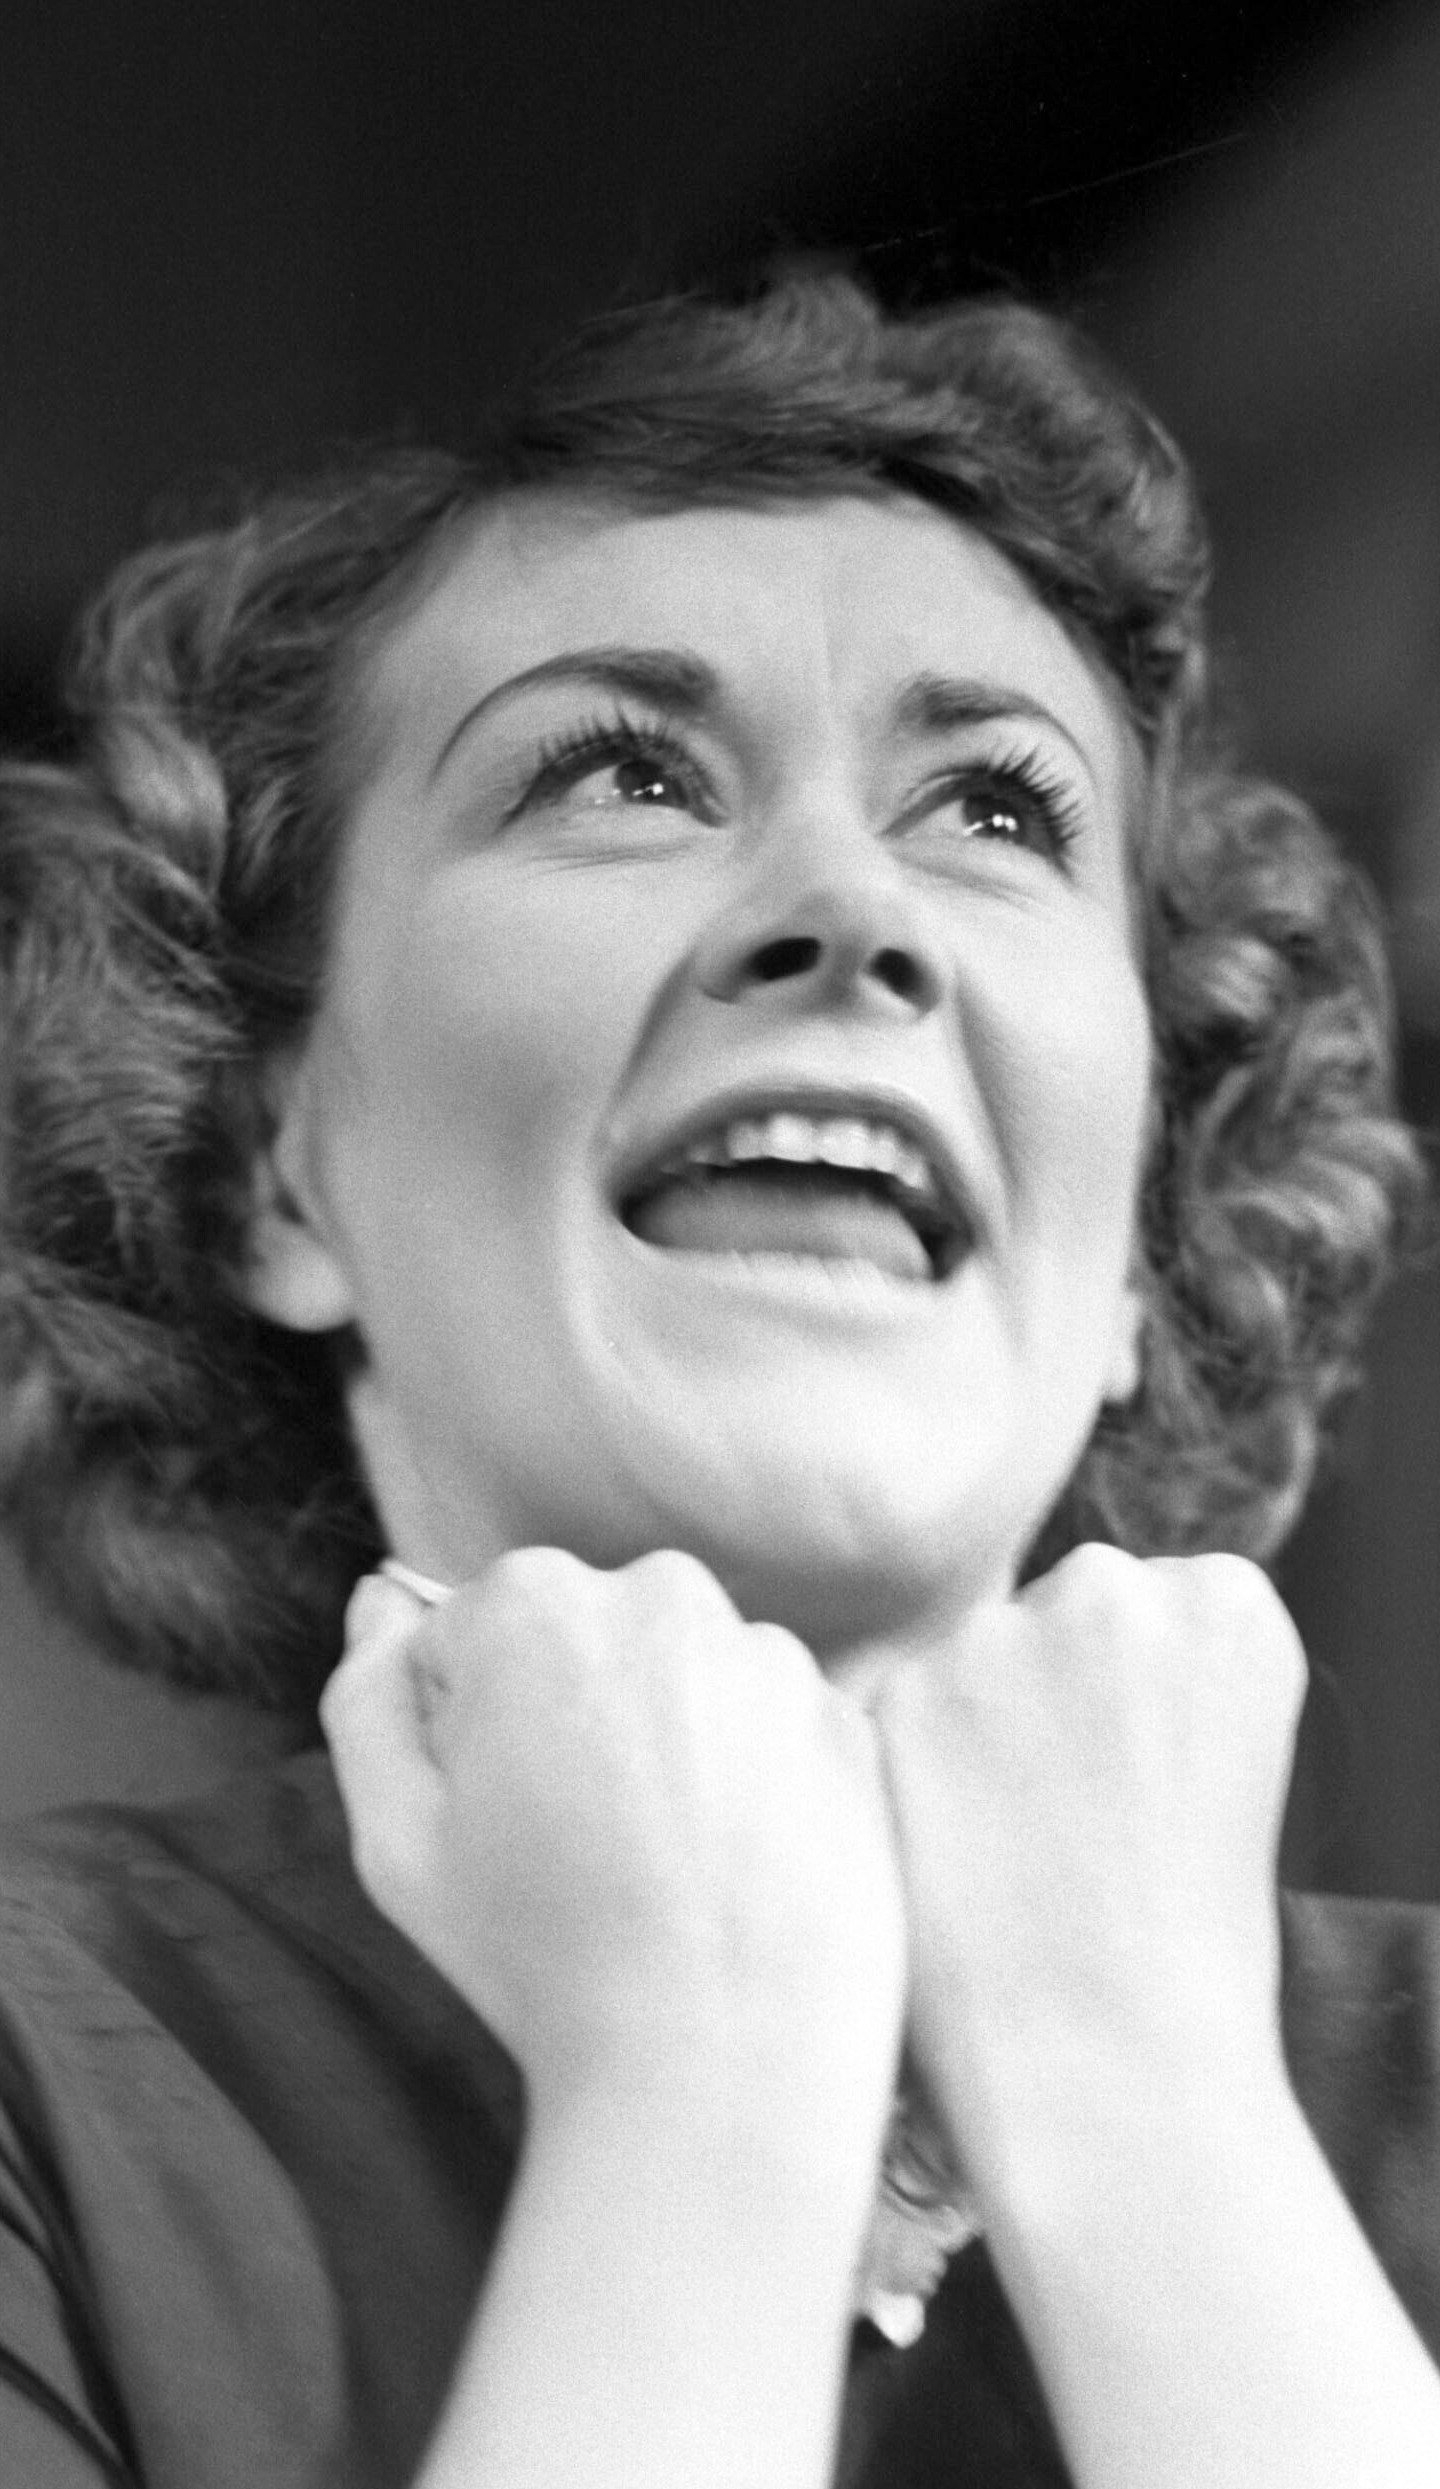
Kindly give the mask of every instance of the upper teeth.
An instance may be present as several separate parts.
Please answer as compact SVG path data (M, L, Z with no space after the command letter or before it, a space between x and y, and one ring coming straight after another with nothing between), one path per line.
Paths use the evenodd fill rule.
M766 1159L882 1173L911 1191L933 1196L938 1187L924 1154L889 1123L860 1117L812 1116L782 1110L760 1118L739 1118L700 1136L680 1153L675 1165L723 1165Z

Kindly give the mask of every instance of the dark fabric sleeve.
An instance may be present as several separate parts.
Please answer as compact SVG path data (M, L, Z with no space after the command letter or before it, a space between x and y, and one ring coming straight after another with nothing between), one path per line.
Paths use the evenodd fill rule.
M136 2475L96 2409L76 2328L67 2309L57 2254L44 2217L25 2182L13 2136L0 2129L0 2481L29 2489L136 2489Z
M17 2365L12 2375L8 2355L0 2351L0 2479L28 2489L135 2489L134 2474L116 2463L76 2414L49 2398L48 2391L34 2374Z
M1382 2265L1432 2354L1440 2362L1440 1909L1424 1906L1286 1894L1283 1905L1285 1960L1283 2001L1287 2051L1300 2102Z

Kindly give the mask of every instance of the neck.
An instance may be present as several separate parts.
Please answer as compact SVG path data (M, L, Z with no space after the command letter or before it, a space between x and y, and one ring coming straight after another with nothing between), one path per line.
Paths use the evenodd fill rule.
M848 1579L792 1574L774 1566L740 1575L715 1567L725 1589L745 1617L786 1626L811 1651L829 1682L865 1706L895 1670L931 1659L950 1648L968 1618L980 1608L1011 1597L1014 1587L1013 1567L999 1564L953 1570L939 1581L856 1572Z
M608 1528L592 1539L552 1522L544 1543L564 1545L584 1561L609 1571L660 1546L684 1546L711 1570L744 1618L786 1627L810 1650L830 1681L863 1703L895 1669L947 1649L971 1612L1013 1593L1014 1565L993 1547L970 1549L966 1561L942 1568L919 1567L894 1548L889 1562L865 1563L855 1550L811 1550L809 1560L788 1561L772 1546L757 1557L737 1556L732 1541L700 1531L679 1533L657 1512L650 1527L619 1534ZM446 1495L409 1456L406 1442L367 1399L351 1409L394 1556L417 1572L451 1588L481 1573L510 1546L530 1543L538 1535L516 1516L487 1515Z
M870 1708L884 1683L901 1669L934 1659L948 1649L968 1617L987 1600L971 1596L935 1608L895 1630L850 1639L842 1646L815 1652L829 1683L865 1708ZM1008 1595L1008 1586L998 1584L991 1596L998 1598Z

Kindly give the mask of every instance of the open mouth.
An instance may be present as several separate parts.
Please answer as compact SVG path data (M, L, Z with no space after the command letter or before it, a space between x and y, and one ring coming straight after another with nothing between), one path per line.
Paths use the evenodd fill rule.
M782 1110L762 1114L733 1116L705 1127L638 1174L620 1198L620 1215L632 1234L664 1250L684 1252L781 1255L865 1264L901 1281L942 1282L956 1269L970 1242L970 1225L946 1181L918 1140L885 1115L819 1114Z

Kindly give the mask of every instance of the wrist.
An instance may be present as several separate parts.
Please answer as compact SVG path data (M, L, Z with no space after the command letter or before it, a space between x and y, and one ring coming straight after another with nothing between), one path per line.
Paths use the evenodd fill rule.
M1039 2373L1076 2480L1110 2489L1223 2489L1280 2481L1339 2489L1359 2479L1406 2489L1431 2478L1440 2443L1440 2388L1282 2074L1253 2057L1204 2099L1200 2077L1168 2103L1145 2096L1078 2105L1075 2135L1011 2166L1012 2187L989 2205L991 2251Z
M798 2072L786 2082L737 2064L728 2054L689 2052L680 2058L608 2052L529 2086L525 2152L526 2164L568 2165L584 2173L601 2172L633 2191L635 2202L677 2195L710 2219L737 2230L753 2228L762 2244L780 2220L844 2240L861 2231L869 2215L894 2082L812 2086Z
M1072 2054L1016 2101L1012 2117L995 2125L973 2172L997 2252L1031 2277L1134 2275L1138 2239L1169 2238L1182 2258L1207 2237L1228 2236L1267 2197L1311 2186L1324 2167L1291 2086L1278 2041L1272 2048L1251 2045L1148 2064L1117 2060L1102 2067Z
M583 2479L605 2489L635 2481L778 2482L815 2489L829 2477L857 2270L876 2179L852 2120L826 2123L826 2142L794 2107L780 2116L763 2090L717 2079L703 2061L633 2063L620 2057L561 2083L551 2079L532 2089L520 2166L474 2328L425 2482L441 2489L481 2479ZM552 2354L556 2338L566 2347L557 2373Z
M917 2022L911 2040L933 2114L952 2155L989 2193L1024 2198L1061 2180L1065 2171L1111 2160L1137 2167L1160 2132L1201 2144L1238 2115L1248 2124L1298 2117L1284 2056L1278 2016L1264 1998L1242 2009L1221 1987L1197 1983L1188 1994L1175 1987L1135 2001L1101 1999L1089 2009L1049 2014L986 2015L976 2027L950 2016Z

